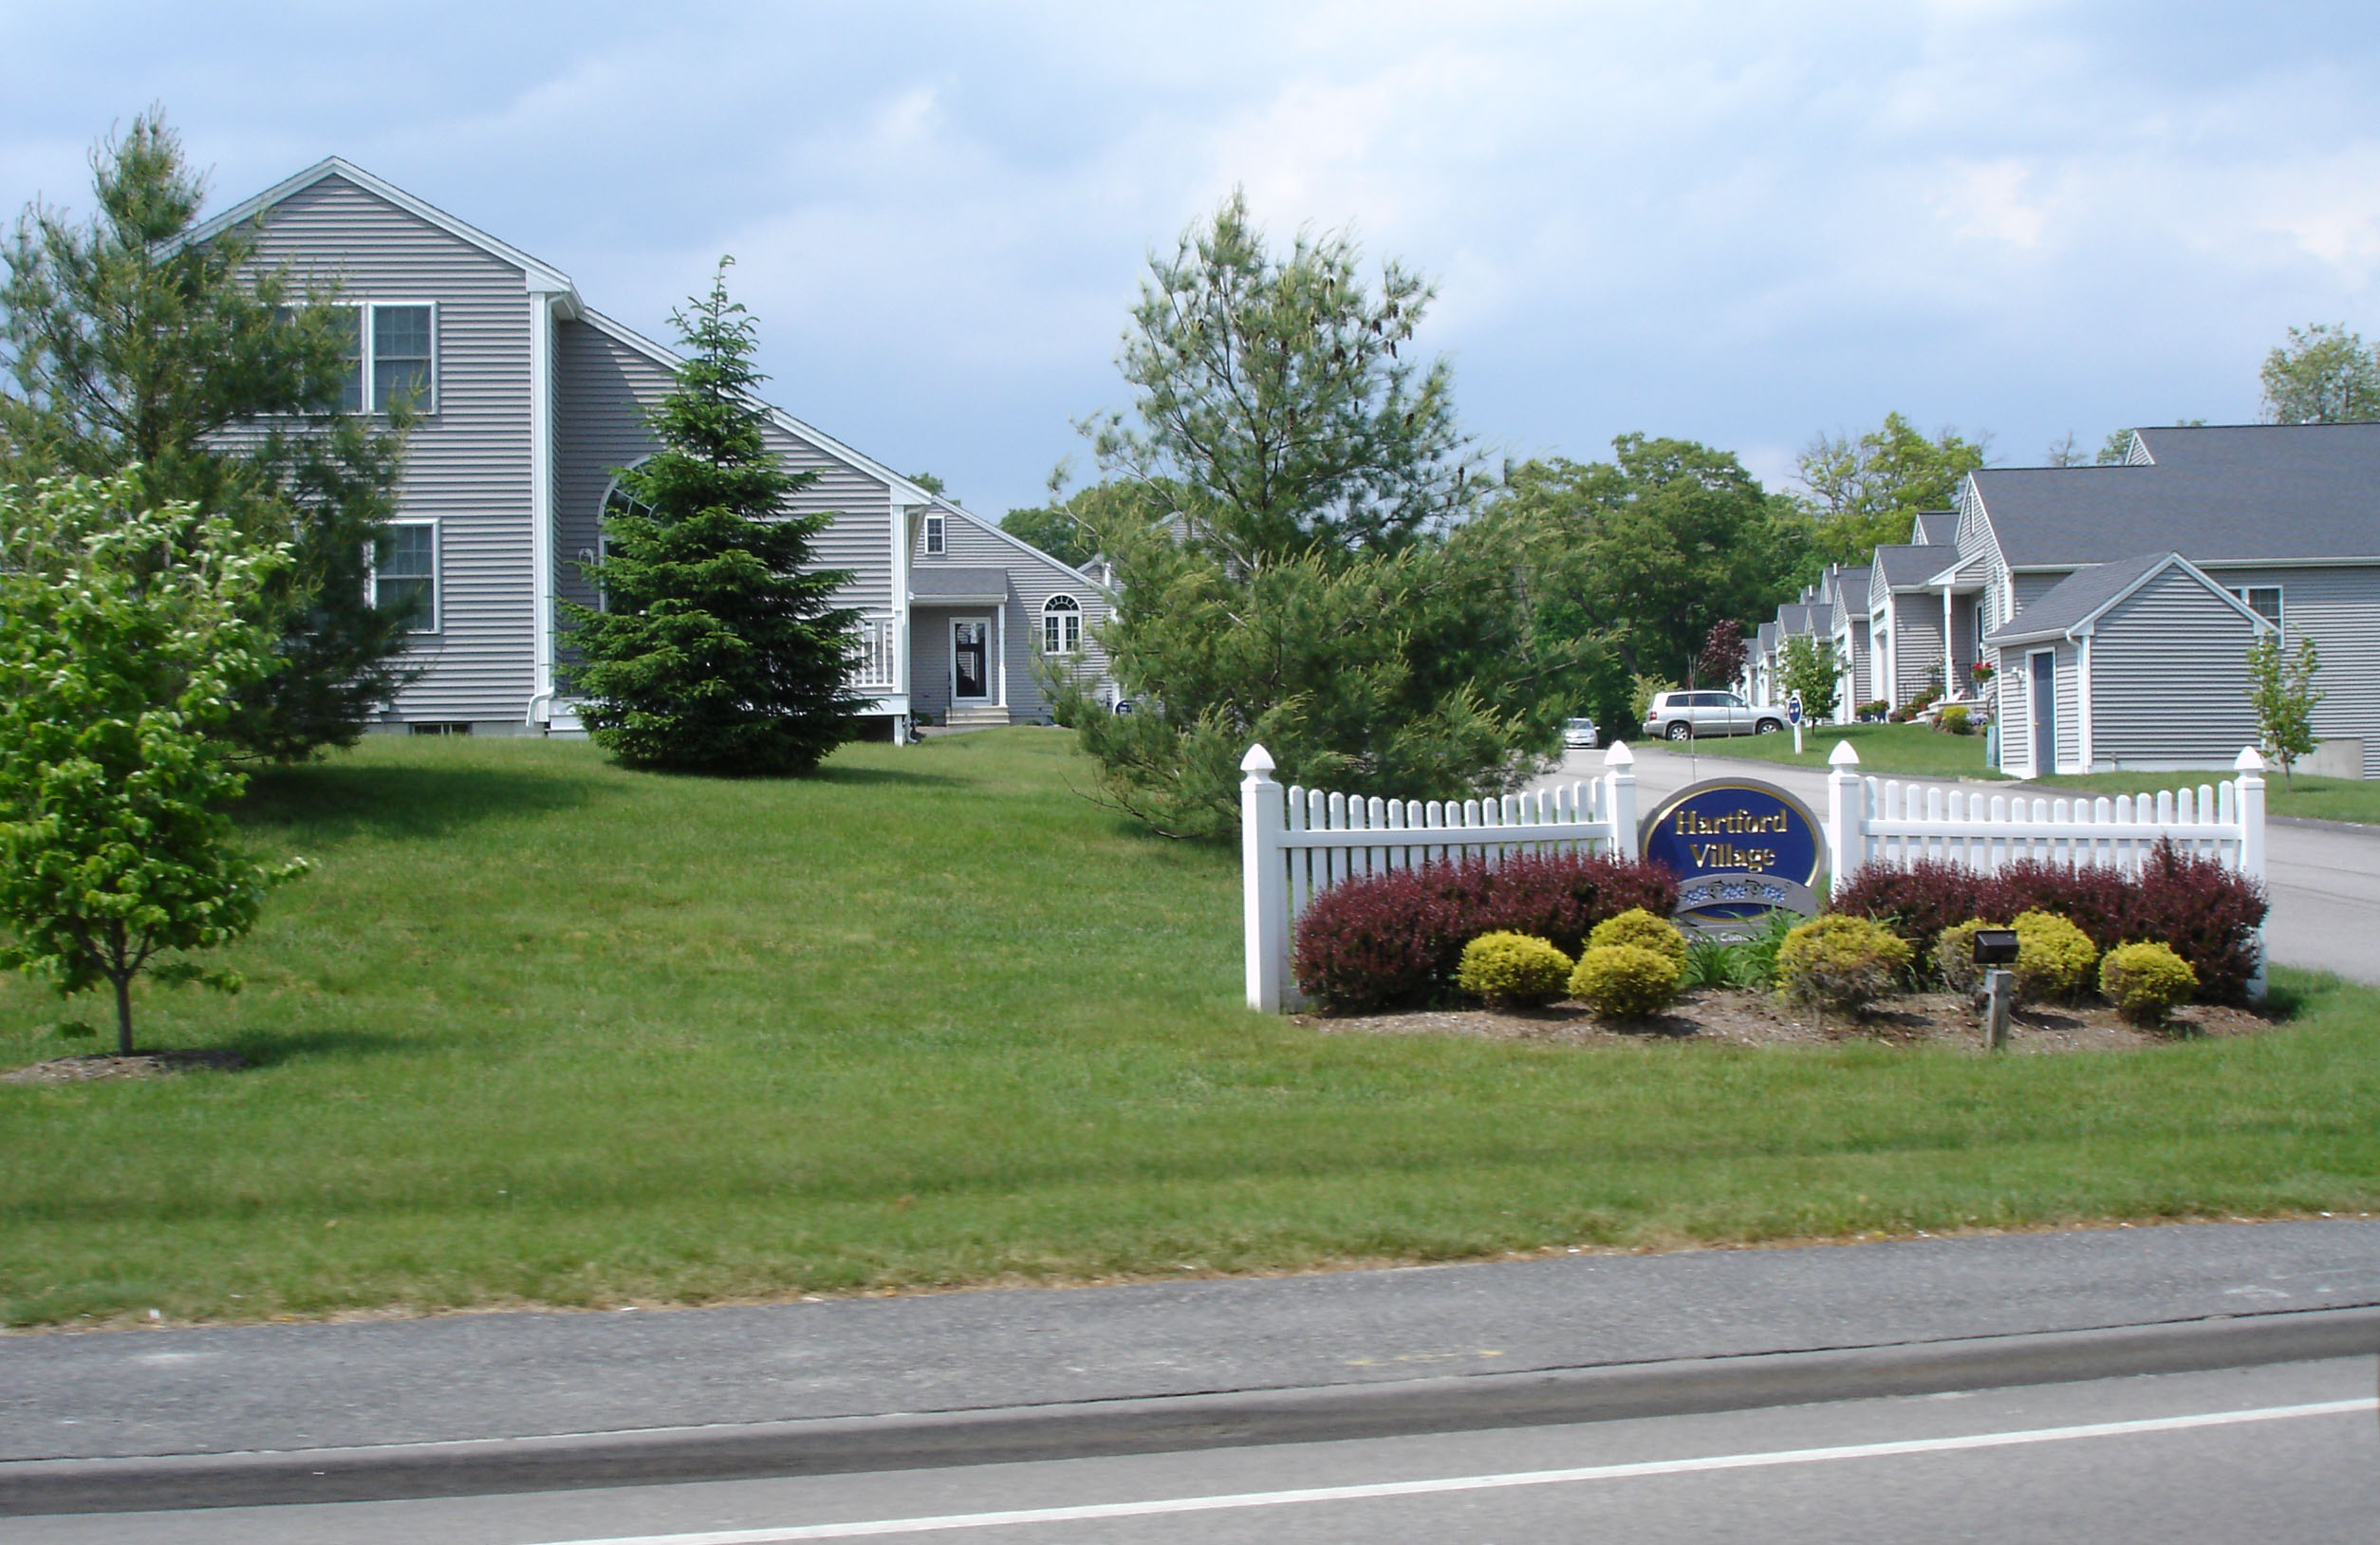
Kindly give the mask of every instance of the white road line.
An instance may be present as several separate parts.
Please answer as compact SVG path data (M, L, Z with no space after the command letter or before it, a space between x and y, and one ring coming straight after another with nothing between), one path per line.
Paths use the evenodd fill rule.
M2379 1410L2380 1399L2361 1399L1978 1435L1525 1472L1279 1491L793 1526L551 1541L544 1545L781 1545L785 1542L891 1536L1454 1493L1990 1448L2075 1440L2163 1432Z

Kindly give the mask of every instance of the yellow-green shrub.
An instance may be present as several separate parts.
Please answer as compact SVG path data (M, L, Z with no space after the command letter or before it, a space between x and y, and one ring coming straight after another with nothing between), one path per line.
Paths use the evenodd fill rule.
M1972 993L1980 986L1984 968L1977 965L1974 959L1974 935L1980 930L2008 926L1978 919L1970 919L1943 929L1932 947L1933 963L1945 987L1955 993Z
M1790 1000L1848 1012L1856 1012L1865 1004L1894 990L1910 961L1909 944L1874 921L1844 913L1829 913L1791 929L1778 952L1777 972L1781 990Z
M2065 918L2045 911L2036 910L2019 913L2010 923L2018 936L2018 955L2014 967L2019 999L2029 1002L2073 997L2088 980L2098 957L2097 949L2080 927Z
M2195 969L2168 946L2161 942L2141 941L2122 944L2108 952L2098 970L2099 991L2127 1021L2150 1028L2162 1024L2172 1008L2190 999L2199 985Z
M1664 954L1636 943L1592 945L1584 952L1569 981L1570 994L1601 1016L1621 1019L1643 1018L1668 1005L1677 995L1682 975L1681 965Z
M1515 932L1497 930L1469 940L1462 950L1456 980L1461 991L1478 996L1494 1006L1539 1006L1555 1001L1564 995L1574 962L1548 940Z
M1683 972L1688 958L1688 942L1681 931L1672 923L1641 907L1632 907L1606 920L1591 930L1588 940L1589 947L1627 944L1648 949L1666 958Z

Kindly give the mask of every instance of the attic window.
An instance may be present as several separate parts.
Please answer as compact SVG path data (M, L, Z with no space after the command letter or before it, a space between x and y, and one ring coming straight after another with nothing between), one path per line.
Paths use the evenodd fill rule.
M2271 624L2278 632L2283 626L2282 588L2278 586L2252 586L2241 588L2231 588L2228 592Z
M928 555L943 555L946 550L945 516L937 514L930 514L924 517L923 528L923 550Z

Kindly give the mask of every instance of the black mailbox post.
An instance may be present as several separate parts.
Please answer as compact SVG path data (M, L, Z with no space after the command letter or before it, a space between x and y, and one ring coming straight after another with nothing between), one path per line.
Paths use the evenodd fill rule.
M2014 929L1986 928L1977 930L1972 939L1974 962L1983 967L2005 967L2015 964L2018 954L2017 935Z
M1975 963L1984 968L1987 1046L1994 1051L2005 1048L2013 996L2013 972L2007 969L2017 961L2019 952L2018 937L2013 928L1984 928L1976 930L1972 940Z

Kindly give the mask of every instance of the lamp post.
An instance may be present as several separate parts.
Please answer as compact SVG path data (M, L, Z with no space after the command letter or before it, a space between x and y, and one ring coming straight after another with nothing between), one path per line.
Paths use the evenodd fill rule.
M1983 981L1986 1009L1986 1038L1988 1050L1998 1051L2005 1049L2014 992L2014 972L2005 968L2017 961L2019 946L2016 930L1989 928L1977 930L1972 940L1975 963L1985 968Z

